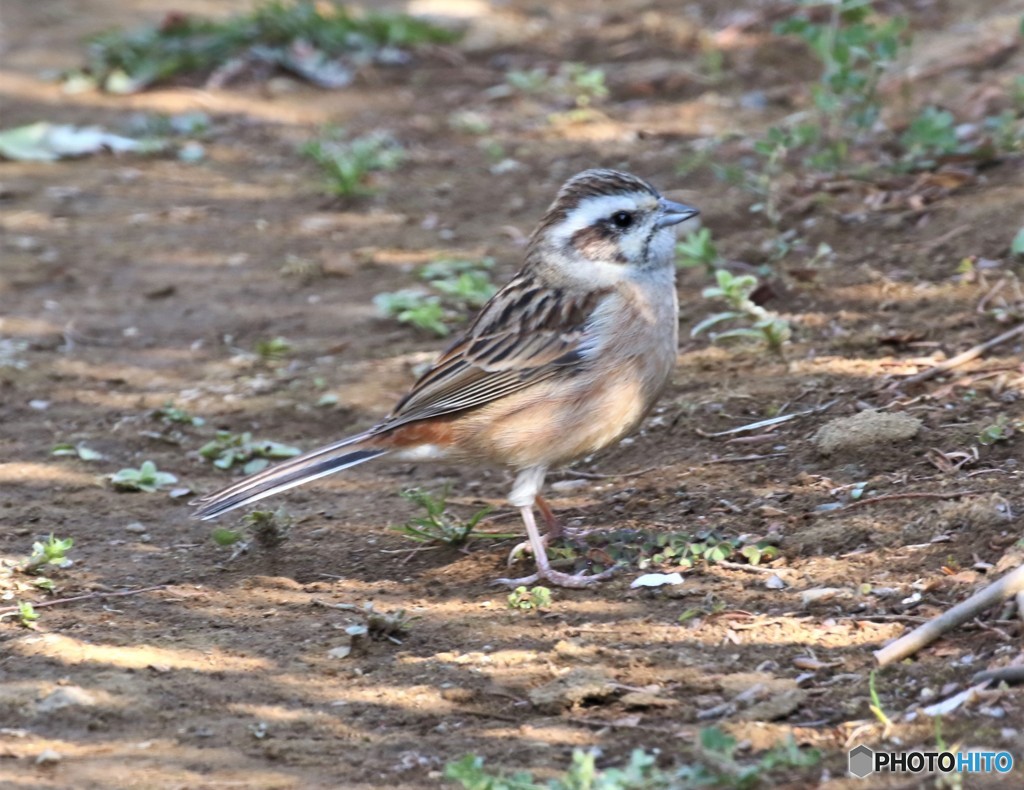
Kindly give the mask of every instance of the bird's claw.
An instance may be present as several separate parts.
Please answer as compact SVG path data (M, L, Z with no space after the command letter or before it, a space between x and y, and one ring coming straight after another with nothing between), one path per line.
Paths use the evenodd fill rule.
M550 568L540 569L535 573L525 577L517 578L504 578L496 579L492 584L514 588L520 586L530 585L543 580L555 586L576 589L582 589L610 579L621 567L617 565L600 573L588 576L569 574L554 570Z
M507 561L507 567L511 567L517 560L520 554L527 552L532 552L532 547L529 541L522 541L514 546L509 553ZM545 548L546 548L549 542L549 537L545 534L542 538Z

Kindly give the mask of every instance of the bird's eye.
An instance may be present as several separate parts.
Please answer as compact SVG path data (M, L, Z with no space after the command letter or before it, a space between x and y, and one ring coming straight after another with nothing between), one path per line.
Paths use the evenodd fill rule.
M618 211L611 216L611 221L616 227L624 229L630 227L633 223L634 218L633 214L627 211Z

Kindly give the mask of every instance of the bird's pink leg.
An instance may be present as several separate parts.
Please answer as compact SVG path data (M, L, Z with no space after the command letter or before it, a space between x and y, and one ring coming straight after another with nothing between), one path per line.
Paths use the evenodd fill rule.
M616 569L612 568L596 575L588 576L566 574L552 569L547 556L545 541L538 530L534 517L532 506L520 507L521 514L527 532L529 544L533 552L538 571L526 577L497 579L494 583L513 587L530 584L543 580L555 585L570 588L583 588L610 578Z

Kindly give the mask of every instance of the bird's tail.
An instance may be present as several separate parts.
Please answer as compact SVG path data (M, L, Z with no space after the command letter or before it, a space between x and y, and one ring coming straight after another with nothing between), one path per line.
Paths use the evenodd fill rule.
M193 517L204 520L212 519L232 510L378 457L388 452L386 448L374 447L367 444L368 434L360 434L281 463L245 478L235 484L200 498L191 503L197 507Z

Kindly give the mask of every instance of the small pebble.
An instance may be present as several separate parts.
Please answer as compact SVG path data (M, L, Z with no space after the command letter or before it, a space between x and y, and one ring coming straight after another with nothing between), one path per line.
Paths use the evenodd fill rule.
M35 761L36 764L42 766L52 766L61 762L63 758L60 753L52 749L44 749L37 757Z

